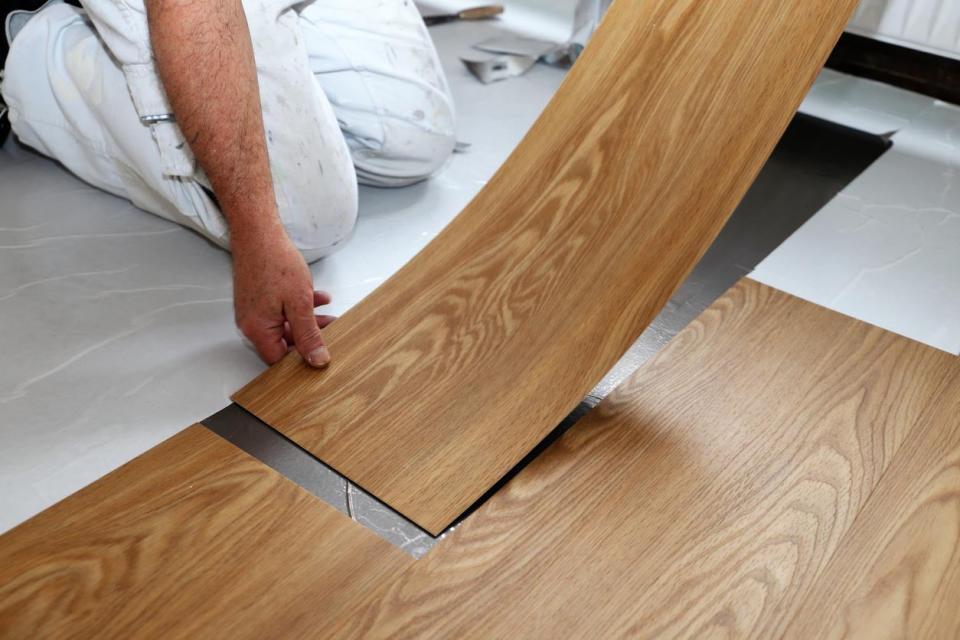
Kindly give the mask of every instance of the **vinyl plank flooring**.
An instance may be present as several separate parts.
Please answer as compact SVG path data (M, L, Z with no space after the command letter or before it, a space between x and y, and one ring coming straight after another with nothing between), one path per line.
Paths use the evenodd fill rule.
M786 633L791 638L861 638L873 640L888 638L960 638L960 379L956 378L896 457L821 577L813 594L807 599Z
M203 427L194 425L91 485L0 537L0 638L132 637L143 638L211 638L318 637L333 620L346 621L357 601L413 561L408 556Z
M328 334L334 361L326 372L310 370L293 354L235 394L235 401L431 533L439 533L533 448L584 397L646 327L712 241L761 168L827 56L855 5L855 0L718 0L710 3L693 0L617 1L550 105L501 169L464 211L416 258L332 326Z
M571 637L779 637L801 604L821 588L829 563L844 546L860 512L875 498L882 477L908 448L928 408L960 381L960 365L955 357L800 300L744 279L684 330L673 341L384 592L368 600L352 628L333 630L348 637ZM947 551L955 538L955 505L943 504ZM941 476L947 485L956 469L946 464ZM950 605L942 598L930 607Z

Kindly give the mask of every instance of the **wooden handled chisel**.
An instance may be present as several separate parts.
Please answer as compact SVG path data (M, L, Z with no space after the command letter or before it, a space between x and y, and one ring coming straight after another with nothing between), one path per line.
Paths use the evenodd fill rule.
M487 5L466 9L453 14L426 16L423 18L426 25L429 26L461 20L475 20L488 19L499 15L503 13L504 9L503 5Z

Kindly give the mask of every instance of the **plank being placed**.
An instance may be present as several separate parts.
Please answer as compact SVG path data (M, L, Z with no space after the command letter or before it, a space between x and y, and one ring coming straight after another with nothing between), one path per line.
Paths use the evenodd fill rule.
M934 422L951 421L951 432L915 456L916 437L931 438L924 414L948 392L958 396L960 365L957 358L744 279L686 328L664 349L383 592L368 600L352 627L333 631L349 637L440 638L780 637L805 600L822 595L808 611L812 619L836 609L869 568L901 565L904 583L925 587L911 592L931 599L913 605L930 617L955 615L955 587L937 589L932 582L956 585L957 492L957 402L940 412ZM925 515L899 534L892 518L921 494L927 496ZM929 581L910 577L911 557L932 568ZM928 487L924 493L904 493L894 487ZM944 530L923 529L937 522ZM863 525L872 535L855 533ZM796 637L825 637L801 632ZM902 456L918 459L904 465Z
M856 0L618 0L547 109L496 175L457 218L403 269L335 323L327 333L334 359L327 371L310 370L294 353L236 393L235 401L431 533L442 531L541 440L582 399L644 329L712 241L759 171L827 56L856 4Z
M203 427L193 426L0 537L0 638L211 638L318 637L333 620L346 621L358 599L413 561L408 556Z

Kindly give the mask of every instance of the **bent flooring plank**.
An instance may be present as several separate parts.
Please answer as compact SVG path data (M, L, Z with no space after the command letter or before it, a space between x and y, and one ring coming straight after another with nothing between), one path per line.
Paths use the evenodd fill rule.
M203 427L195 425L0 537L0 638L113 637L210 638L316 637L333 620L347 618L358 598L412 562L411 558Z
M362 624L337 631L342 636L363 637L778 637L805 598L821 586L821 574L897 453L907 446L925 411L945 390L960 383L959 359L749 281L741 281L613 394L519 474L426 556L363 607Z
M437 534L489 488L574 407L644 329L711 242L760 169L833 46L856 0L618 0L558 93L521 144L476 198L425 250L329 329L334 361L324 373L310 369L292 354L235 395L235 401L427 530Z
M960 384L957 378L899 453L818 582L818 587L789 626L788 635L795 638L960 638Z

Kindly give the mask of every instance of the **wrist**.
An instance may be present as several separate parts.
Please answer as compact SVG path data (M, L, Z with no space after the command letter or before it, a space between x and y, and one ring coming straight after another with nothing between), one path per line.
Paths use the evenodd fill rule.
M275 211L267 213L261 210L258 215L228 217L230 232L231 247L270 246L289 241L288 237L279 217Z

